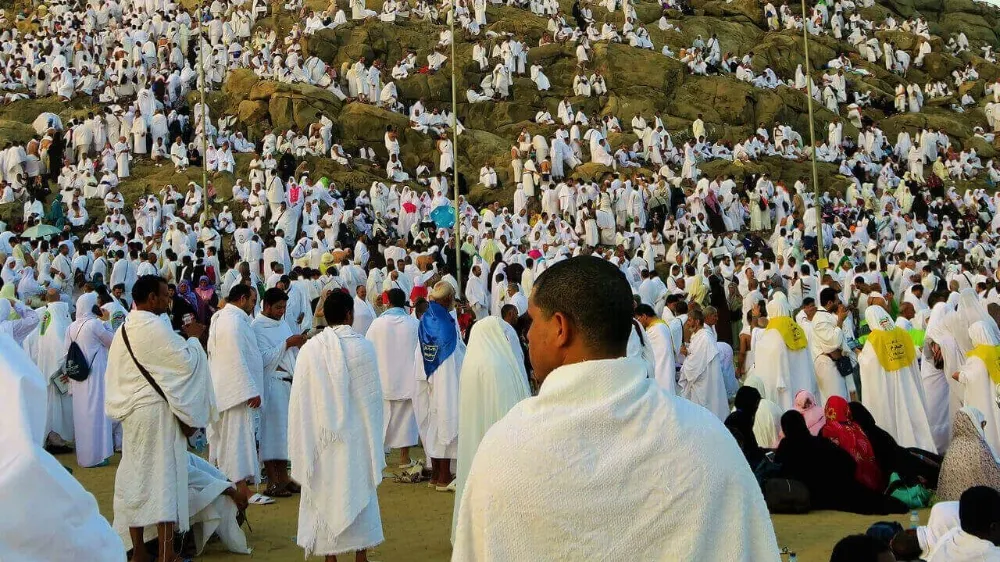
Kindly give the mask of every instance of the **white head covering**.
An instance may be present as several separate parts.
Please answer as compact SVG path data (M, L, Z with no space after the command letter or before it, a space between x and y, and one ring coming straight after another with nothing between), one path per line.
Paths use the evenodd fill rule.
M766 385L760 377L756 375L748 375L744 381L743 386L748 386L754 388L760 392L761 396L764 396Z
M30 266L26 266L23 270L22 277L17 286L17 293L21 300L25 299L27 296L36 294L45 290L45 289L37 282L34 269Z
M98 295L96 291L82 294L76 301L76 318L77 322L84 321L99 317L92 311L98 304Z
M773 296L772 300L767 303L766 308L768 318L772 318L784 316L791 316L792 309L784 293L778 292Z
M987 421L983 413L978 409L972 406L965 406L959 409L968 415L976 429L983 438L986 439L984 429L984 425Z
M984 345L995 346L1000 345L1000 334L998 334L995 325L993 326L983 321L976 321L968 329L968 334L973 346Z
M945 302L938 302L932 309L925 333L925 337L939 343L950 337L946 320L949 314L952 310L949 304Z
M460 498L474 456L483 437L490 427L506 415L517 403L531 395L523 362L517 360L510 342L505 335L504 320L491 316L473 324L460 377L462 383L459 389L460 408L458 454L457 494Z
M754 435L759 445L764 448L773 449L777 447L781 439L780 420L783 411L777 404L763 397L758 405L757 411L755 415L753 430Z
M997 329L996 324L974 291L968 288L962 290L959 297L956 313L951 318L950 322L952 329L952 333L962 352L967 352L972 349L973 343L969 338L970 333L969 328L977 322L983 322L993 330Z
M890 331L894 329L895 325L891 317L887 311L880 306L868 306L865 310L865 317L868 325L871 330Z

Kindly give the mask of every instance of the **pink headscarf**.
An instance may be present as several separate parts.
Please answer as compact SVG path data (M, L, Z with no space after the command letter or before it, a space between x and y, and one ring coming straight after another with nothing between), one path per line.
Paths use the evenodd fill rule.
M803 415L807 426L810 432L814 436L818 436L826 421L825 413L823 408L812 394L805 390L801 390L795 395L794 404L794 409Z

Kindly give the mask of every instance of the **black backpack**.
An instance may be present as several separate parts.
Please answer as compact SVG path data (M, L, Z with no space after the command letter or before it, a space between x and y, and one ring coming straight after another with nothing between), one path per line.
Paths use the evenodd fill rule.
M77 342L71 341L68 347L65 363L63 369L63 374L72 380L79 382L83 382L89 377L91 368L88 361ZM77 336L80 334L78 330Z
M781 478L771 478L764 482L763 491L766 503L770 513L800 514L809 512L811 507L809 489L799 481Z

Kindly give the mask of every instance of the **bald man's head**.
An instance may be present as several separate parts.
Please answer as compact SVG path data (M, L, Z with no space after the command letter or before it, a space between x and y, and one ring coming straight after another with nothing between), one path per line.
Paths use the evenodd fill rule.
M45 301L49 303L56 302L60 301L60 293L57 289L49 288L45 294Z
M915 315L915 310L913 304L909 302L905 302L900 305L899 314L905 318L909 320L913 319Z

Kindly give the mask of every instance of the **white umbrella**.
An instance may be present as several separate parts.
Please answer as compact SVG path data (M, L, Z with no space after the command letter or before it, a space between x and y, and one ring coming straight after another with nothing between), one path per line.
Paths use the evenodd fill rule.
M38 115L33 122L32 125L37 134L42 135L50 128L53 128L59 131L63 130L63 125L60 117L56 114L49 112L43 112Z

